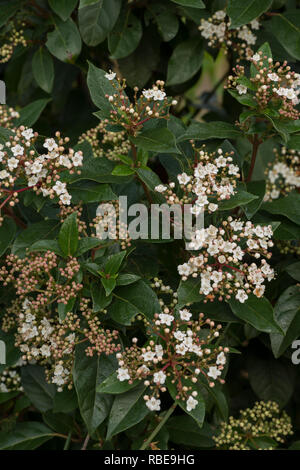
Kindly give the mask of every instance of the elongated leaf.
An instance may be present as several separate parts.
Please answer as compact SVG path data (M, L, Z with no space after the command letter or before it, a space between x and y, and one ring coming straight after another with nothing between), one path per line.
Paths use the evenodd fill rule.
M108 422L107 439L109 439L115 435L139 423L149 412L149 410L146 406L143 397L146 388L142 383L139 386L122 394L116 396L113 403Z
M242 303L235 299L230 299L229 304L234 314L248 323L255 327L257 330L262 331L269 333L283 333L280 327L276 322L274 318L273 309L271 303L264 297L258 298L252 294L250 294L248 299L243 303Z
M12 219L8 218L4 218L4 219L1 226L0 227L0 256L1 256L5 253L12 242L14 238L16 231L16 225L14 221Z
M52 91L54 79L54 68L52 56L49 53L46 48L40 47L33 56L32 65L33 76L38 84L45 92L49 93Z
M217 122L210 122L204 123L196 122L192 123L184 134L178 138L178 142L186 140L194 139L198 140L219 139L235 139L241 136L241 132L234 125L229 123L216 121Z
M113 28L119 15L121 6L121 0L99 0L96 2L91 2L84 6L80 5L79 14L79 28L83 41L89 46L96 46L105 40L108 34Z
M46 381L44 369L42 367L35 365L29 365L22 368L22 383L25 393L29 399L37 409L43 412L50 410L53 406L53 400L56 390L55 385L47 383Z
M60 18L55 18L54 22L55 30L47 34L47 40L46 45L51 54L58 58L60 60L64 62L73 62L80 53L81 51L82 44L80 35L76 25L70 17L65 23Z
M36 122L47 105L51 100L52 99L41 99L34 101L19 111L20 117L17 119L16 124L18 126L25 125L23 126L29 127L36 123Z
M117 377L117 372L114 372L113 374L108 377L97 387L97 391L103 393L114 394L115 395L121 394L130 390L140 384L140 381L136 380L131 384L130 385L128 381L124 381L120 382Z
M202 39L198 37L195 37L182 42L175 48L171 57L168 64L167 81L168 86L175 85L186 82L196 74L200 69L202 63L203 55Z
M78 0L48 0L50 6L55 13L64 21L66 21L70 16L72 12L75 8L78 2Z
M266 22L266 26L268 30L272 32L278 41L291 56L299 60L300 60L300 14L299 10L289 10L283 14L278 14L272 17L270 21Z
M53 437L55 433L49 428L42 423L38 422L32 422L28 421L23 423L18 423L15 428L15 429L9 432L4 432L0 433L0 450L34 450Z
M113 319L119 323L126 325L130 325L135 316L140 313L145 316L148 320L152 320L155 313L159 313L161 309L156 295L148 285L143 281L141 280L132 285L116 289L113 295L115 299L110 309L110 313Z
M196 8L202 9L205 8L205 5L202 0L170 0L173 2L182 6Z
M109 50L111 54L113 59L119 59L127 56L131 54L137 47L142 37L143 30L142 29L142 25L140 21L134 14L129 10L121 12L121 13L114 28L110 33L108 37L108 42Z
M165 128L157 128L159 129L146 130L138 135L137 137L132 137L131 140L137 147L145 150L162 153L181 153L176 146L176 142L174 136L169 129Z
M77 212L74 212L66 218L62 225L61 229L59 233L59 245L64 254L68 256L72 256L76 253L78 245L78 235L77 216Z
M247 366L248 373L251 386L259 399L266 401L270 400L275 401L282 407L286 405L292 395L294 386L294 371L290 365L281 363L277 359L277 361L272 358L265 358L253 356L249 358Z
M199 279L190 278L185 281L180 281L179 287L178 290L178 306L181 307L191 304L195 302L200 302L205 297L199 293L201 284L201 280Z
M97 387L116 369L116 361L114 357L110 356L101 356L87 357L85 353L86 345L82 344L76 347L75 363L73 373L74 383L78 399L79 407L81 415L87 427L90 434L93 434L108 415L111 407L112 399L109 395L101 394L96 391Z
M263 2L260 0L245 0L241 2L240 0L229 0L228 2L227 13L231 20L231 24L230 28L234 29L245 24L247 24L258 17L263 13L269 9L272 3L272 0L264 0Z
M300 225L300 195L294 192L290 192L286 197L280 197L280 198L264 204L262 206L263 209L272 214L277 214L284 215L292 221L299 225Z
M284 353L294 340L298 338L300 334L300 320L299 316L300 310L300 288L297 286L290 286L280 296L274 308L274 317L284 332L284 336L275 333L270 336L272 349L275 357L277 358Z

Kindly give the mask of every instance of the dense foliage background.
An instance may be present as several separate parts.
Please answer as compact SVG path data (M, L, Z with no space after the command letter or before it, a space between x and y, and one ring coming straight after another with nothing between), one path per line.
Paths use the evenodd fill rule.
M55 136L60 147L74 148L82 162L62 171L60 180L65 183L72 198L71 205L59 205L58 198L43 197L39 189L20 191L28 183L22 172L13 181L16 195L9 191L11 183L1 186L0 269L1 321L0 337L7 345L7 363L0 368L0 449L138 449L144 444L149 449L203 449L230 448L232 442L223 422L259 401L277 403L284 414L274 404L262 405L246 421L255 420L251 429L237 424L239 441L252 448L299 448L299 395L300 381L299 366L292 363L292 344L300 335L300 274L299 249L300 217L299 173L300 130L297 96L280 103L274 95L266 104L255 93L265 83L251 61L254 54L261 50L262 67L269 67L268 58L286 64L271 71L288 75L288 67L300 74L300 6L297 0L20 0L0 0L0 74L6 85L6 104L0 108L0 138L4 152L13 133L22 139L20 126L31 128L40 135L32 142L35 152L44 153L43 142ZM220 204L216 212L207 212L204 224L220 227L229 215L263 225L271 225L274 232L270 263L275 272L262 297L252 295L244 302L223 295L210 298L200 292L200 278L182 279L176 268L189 260L183 240L141 240L130 242L101 243L95 236L94 220L98 204L127 194L130 202L163 202L156 186L174 181L181 172L192 173L195 155L204 143L208 152L230 152L239 172L235 195ZM189 412L178 398L171 383L161 398L161 409L155 413L145 406L143 383L127 384L116 379L116 352L129 346L136 336L140 347L150 339L149 324L161 307L159 300L175 308L173 293L180 309L188 305L195 320L201 311L217 324L223 324L217 344L230 349L222 376L226 383L210 387L206 379L197 385L197 408ZM71 375L61 392L53 382L53 371L61 357L33 357L20 350L24 294L32 300L44 294L47 300L38 299L61 340L59 350L76 323L76 340L67 354L66 365ZM114 94L112 82L104 76L110 69L120 79L127 78L126 99L135 102L135 85L141 90L150 88L158 79L170 100L162 113L133 125L120 103L117 116L111 114L112 106L107 97ZM227 11L226 40L217 41L206 22L219 10ZM268 173L275 161L285 162L285 175L274 182ZM54 286L47 284L42 272L52 262ZM70 270L66 285L60 285L62 269ZM97 349L90 355L86 353L87 342ZM218 443L212 438L222 431L225 437ZM264 426L272 415L281 420ZM286 166L291 167L292 177L288 180ZM160 279L169 288L160 291ZM22 270L9 274L15 264ZM39 279L28 286L26 279ZM222 23L222 15L211 22ZM84 298L90 303L88 316ZM110 349L108 339L117 345ZM59 302L65 294L67 303ZM289 432L290 416L293 434ZM174 412L173 401L179 402ZM275 439L282 432L283 440Z

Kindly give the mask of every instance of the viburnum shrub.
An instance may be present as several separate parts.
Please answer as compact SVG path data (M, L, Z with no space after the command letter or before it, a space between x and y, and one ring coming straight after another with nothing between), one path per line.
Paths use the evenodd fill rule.
M30 0L0 0L0 296L0 449L91 450L252 450L299 449L299 386L300 230L300 9L297 0L153 0Z

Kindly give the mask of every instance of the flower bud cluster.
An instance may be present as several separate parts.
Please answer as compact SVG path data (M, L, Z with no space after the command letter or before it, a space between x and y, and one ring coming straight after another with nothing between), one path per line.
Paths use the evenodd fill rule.
M293 120L299 119L299 112L296 108L299 102L298 96L300 92L300 74L293 71L285 60L282 64L278 61L274 62L272 58L265 55L260 51L251 57L252 67L257 70L249 79L246 75L244 67L237 65L233 70L234 74L228 77L227 88L236 90L239 95L244 95L248 96L252 99L254 104L262 111L268 108L272 110L272 117Z
M221 377L226 361L226 354L230 350L217 345L215 341L219 336L222 325L216 325L212 320L204 318L204 314L200 313L196 319L192 319L192 313L187 309L171 309L162 303L162 313L154 314L154 322L147 322L150 338L144 347L139 347L137 338L133 338L131 347L127 347L123 352L117 354L119 365L117 376L120 382L127 381L131 384L136 381L143 381L147 389L144 397L147 407L152 411L159 411L161 407L160 392L165 393L169 387L175 390L176 399L181 400L188 413L198 406L198 398L197 383L202 380L208 381L209 387L214 387L216 382L225 383ZM170 295L172 289L168 289L163 292ZM162 282L156 281L158 283L162 286Z
M221 423L220 432L214 439L218 448L229 450L274 450L278 444L284 443L286 437L293 434L291 420L285 411L281 411L277 403L271 401L265 402L261 401L255 403L254 407L240 411L240 418L229 417L229 421ZM273 445L271 441L266 448L265 444L268 438L275 441Z
M115 80L116 74L110 71L104 75L111 83L116 92L111 95L105 95L111 105L110 122L123 127L128 134L135 135L141 129L143 124L151 119L167 119L169 115L169 111L170 105L176 105L177 101L168 98L164 90L164 81L158 79L151 89L143 90L140 95L138 87L134 87L134 93L133 102L130 102L125 92L126 84L125 78L121 81L120 79Z
M89 142L93 150L94 157L102 157L104 156L110 160L115 161L119 161L119 155L127 155L130 148L130 142L126 137L126 133L124 130L118 131L113 132L106 129L109 122L106 118L94 128L90 129L84 133L79 137L79 143L83 143L85 141Z
M254 19L250 24L241 26L241 27L234 29L230 29L231 21L225 10L218 10L208 19L202 19L199 28L203 37L209 41L208 46L215 48L223 48L226 54L227 54L230 49L238 53L241 59L250 57L253 53L251 46L255 45L257 38L254 32L260 28L260 24L258 19Z
M273 245L271 238L273 234L271 226L255 226L249 221L245 222L231 217L223 221L221 227L210 226L194 232L189 248L200 251L200 254L192 256L186 263L178 266L178 271L184 282L190 276L194 278L200 277L201 284L200 293L208 300L213 301L216 297L221 301L234 297L242 303L246 301L251 292L258 297L263 296L265 288L264 280L271 281L274 277L274 272L265 259L261 260L260 266L251 261L251 257L258 260L263 257L270 258L272 254L268 251Z
M0 105L0 125L5 128L12 129L15 127L14 122L14 120L19 118L20 116L18 112L13 108L6 105Z
M209 212L215 212L218 208L217 202L228 199L234 194L238 178L240 177L239 171L239 167L233 163L232 154L228 152L224 153L222 149L218 149L217 152L208 152L204 149L199 150L195 148L195 162L193 175L189 175L185 173L179 174L177 177L180 187L183 192L183 196L179 197L174 190L176 184L173 182L168 185L160 185L156 186L155 190L165 195L168 204L192 204L191 213L197 215L205 210Z
M21 377L18 365L10 367L8 367L3 370L0 374L0 393L6 393L19 391L23 391L23 388L21 384Z
M21 22L16 22L10 21L4 28L1 32L1 43L3 44L0 48L0 63L7 63L11 58L16 47L19 45L26 47L28 43L26 38L24 36L24 32L23 28L25 24Z
M274 149L275 157L275 161L271 163L266 171L266 192L264 200L267 201L279 198L281 196L285 196L290 192L297 188L300 188L300 152L293 150L289 150L284 147L279 151Z
M47 138L43 143L44 154L39 154L36 149L36 142L39 135L31 129L21 126L15 130L9 141L0 146L0 197L5 198L0 207L1 208L7 203L12 206L19 202L20 194L28 190L32 190L38 194L54 199L58 198L60 205L70 205L71 200L71 196L68 192L66 183L60 181L61 176L61 172L75 173L80 174L79 168L82 164L83 157L81 151L75 152L72 148L65 152L65 145L69 142L69 138L62 138L59 132L56 133L56 138ZM16 190L13 186L18 185L25 181L27 186Z

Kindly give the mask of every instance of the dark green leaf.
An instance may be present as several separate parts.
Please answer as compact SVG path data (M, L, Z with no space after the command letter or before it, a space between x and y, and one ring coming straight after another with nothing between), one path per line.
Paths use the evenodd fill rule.
M149 412L149 410L146 406L143 397L146 388L142 383L139 386L115 397L108 422L107 439L109 439L115 435L139 423Z
M89 3L85 6L80 5L79 14L79 28L83 41L89 46L95 46L103 42L106 38L108 34L113 28L119 15L121 6L121 0L99 0L96 2Z
M74 383L78 398L79 407L81 415L88 429L89 434L93 434L96 430L109 414L112 401L111 397L107 395L98 393L95 389L116 369L116 361L114 357L106 356L99 356L90 357L86 356L85 352L86 344L80 344L76 348L75 362L73 372Z
M40 99L32 102L28 105L19 111L20 117L17 119L16 124L18 126L25 125L23 126L29 127L36 123L36 122L47 105L51 100L51 99L46 98L48 99Z
M245 0L241 2L240 0L229 0L227 9L227 13L231 20L231 24L230 28L234 29L249 23L253 20L257 18L263 13L269 9L272 3L272 0L264 0L263 2L260 0Z
M77 212L74 212L65 219L60 230L59 235L59 245L64 254L68 256L72 256L76 253L78 246L78 235L77 216Z
M268 333L282 333L280 326L276 322L274 318L273 309L271 304L265 297L257 298L254 294L250 294L247 300L243 303L242 303L232 297L229 302L231 308L235 315L251 325L258 330Z
M58 58L60 60L64 62L73 62L80 53L81 51L82 44L80 35L76 25L73 20L69 18L66 22L64 22L58 18L55 18L54 22L55 30L47 34L47 40L46 45L51 54Z
M115 299L110 309L110 313L113 319L119 323L126 325L130 325L132 321L137 314L141 314L149 320L152 320L155 313L159 313L161 310L156 294L152 290L144 281L140 280L132 285L120 288L115 291L114 294Z
M35 365L27 365L26 367L22 367L21 373L22 381L22 385L24 389L26 395L38 410L44 412L51 409L53 406L53 400L56 390L55 385L47 383L46 381L44 369L42 367Z
M0 227L0 256L1 256L5 253L12 242L14 238L16 231L16 226L14 221L10 218L4 218L4 219Z
M66 21L70 16L72 12L75 8L78 2L78 0L48 0L50 6L55 13L64 21Z
M175 85L186 82L196 74L200 69L202 63L203 55L202 39L198 37L187 40L179 43L179 44L174 50L168 64L167 81L168 86Z
M146 130L141 133L136 137L132 137L131 140L136 146L145 150L162 153L181 153L176 146L175 138L173 134L166 128L158 128L151 130Z
M28 421L23 423L17 423L15 429L7 433L7 432L0 433L0 450L33 450L39 447L53 437L54 437L54 432L42 423L38 422L32 422Z
M33 75L37 83L45 92L49 93L52 91L54 79L54 68L52 56L49 53L46 48L40 47L36 52L33 57L32 63L32 67Z
M131 54L137 47L141 39L143 31L142 29L142 25L139 19L128 9L127 11L122 11L113 29L110 33L108 37L108 42L109 50L111 54L113 59L119 59L127 56Z

